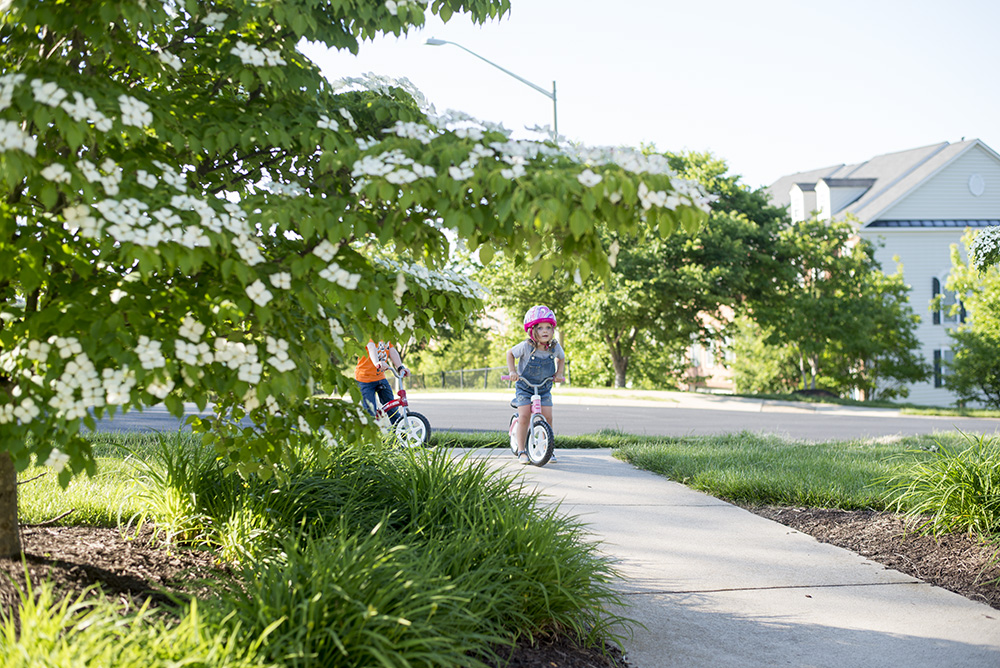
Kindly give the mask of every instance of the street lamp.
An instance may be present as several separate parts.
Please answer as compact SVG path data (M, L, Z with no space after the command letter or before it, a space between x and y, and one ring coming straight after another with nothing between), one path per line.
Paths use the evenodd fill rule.
M427 45L437 46L441 45L450 44L459 48L493 66L516 79L541 93L552 100L553 104L553 129L552 136L554 141L558 142L557 98L556 97L556 82L553 80L551 92L533 83L510 71L459 44L451 41L434 38L429 38L426 42Z

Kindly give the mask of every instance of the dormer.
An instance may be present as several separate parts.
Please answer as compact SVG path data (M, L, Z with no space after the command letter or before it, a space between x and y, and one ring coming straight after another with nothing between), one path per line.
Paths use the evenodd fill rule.
M814 183L794 183L791 187L789 192L790 198L790 213L792 222L799 222L808 219L816 208L816 195Z
M875 179L870 178L862 179L840 178L820 178L815 185L815 209L819 211L819 218L825 220L831 219L865 194L875 184Z

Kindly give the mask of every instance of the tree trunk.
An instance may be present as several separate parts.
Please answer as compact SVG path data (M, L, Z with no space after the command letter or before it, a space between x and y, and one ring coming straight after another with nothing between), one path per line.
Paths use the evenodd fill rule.
M21 548L19 531L17 501L17 478L13 460L8 452L4 451L0 453L0 558L18 558L21 554Z
M612 361L615 377L614 386L617 388L626 388L626 374L628 366L628 356L622 355L616 346L611 344L609 339L609 350L611 354Z

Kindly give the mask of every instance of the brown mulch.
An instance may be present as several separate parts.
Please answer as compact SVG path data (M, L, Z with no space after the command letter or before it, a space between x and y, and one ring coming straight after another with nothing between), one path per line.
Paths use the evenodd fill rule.
M48 577L55 585L57 595L78 594L90 586L100 584L103 594L132 607L147 599L156 604L167 600L166 591L183 591L211 597L202 580L227 575L216 565L210 552L183 549L171 551L153 544L148 530L133 540L124 540L119 530L81 527L38 527L22 529L25 560L0 559L0 612L10 612L18 600L17 587L25 584L25 566L33 583ZM996 545L983 544L968 536L954 534L936 538L919 535L899 515L869 511L845 511L808 508L748 507L750 511L816 537L820 541L844 547L884 565L1000 609L1000 587L995 582L1000 576ZM629 668L627 660L617 648L581 648L566 637L555 636L518 644L508 658L506 668Z

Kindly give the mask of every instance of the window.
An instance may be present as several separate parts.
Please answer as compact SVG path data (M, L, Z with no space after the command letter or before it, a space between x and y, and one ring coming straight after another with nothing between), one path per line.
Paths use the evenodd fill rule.
M952 324L965 323L966 319L966 312L964 306L958 298L955 292L944 287L941 280L936 277L932 279L932 298L941 297L939 307L933 311L932 321L934 325L943 324ZM953 312L953 308L957 303L959 308Z
M954 357L954 352L950 349L939 349L934 351L933 355L934 361L934 387L939 388L944 387L946 378L951 372L950 365Z

